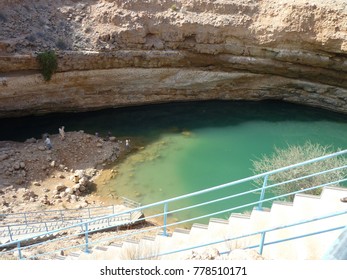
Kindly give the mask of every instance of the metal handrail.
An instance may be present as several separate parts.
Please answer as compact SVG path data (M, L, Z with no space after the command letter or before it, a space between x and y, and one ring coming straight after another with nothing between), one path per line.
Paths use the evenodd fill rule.
M84 213L89 218L95 216L90 213L93 211L97 211L101 210L106 212L114 212L114 205L109 206L99 206L83 208L69 209L50 210L40 211L36 211L16 213L0 214L1 223L5 225L12 225L11 223L7 223L6 220L20 219L24 221L23 223L17 222L13 225L24 224L30 224L30 217L34 217L42 219L47 222L47 221L51 221L64 220L70 216L65 214L73 214L78 213L79 215L78 220ZM97 214L104 217L104 214ZM112 210L110 211L105 211L103 210Z
M155 227L149 230L145 229L138 230L137 233L141 233L160 229L162 230L163 235L168 235L166 228L193 221L203 218L211 217L216 215L251 206L258 205L258 209L261 209L263 202L271 201L307 191L341 183L347 181L347 178L342 179L307 188L302 190L297 191L265 199L264 197L266 189L274 188L280 184L284 184L290 182L299 181L311 177L318 176L325 173L335 171L339 169L345 169L346 166L337 167L329 170L326 170L292 179L285 182L278 183L271 185L267 185L267 178L272 175L285 171L310 164L320 161L326 160L330 158L347 154L347 150L343 150L338 152L323 156L296 164L291 165L271 171L223 184L210 188L168 199L154 203L138 207L137 208L106 216L89 220L89 221L77 223L75 225L44 233L47 234L53 234L62 231L68 231L76 227L84 229L84 233L86 238L85 249L86 253L88 251L88 247L91 243L88 239L88 234L92 231L89 231L88 226L101 220L114 218L120 215L124 215L133 213L137 211L143 212L145 210L152 209L159 206L163 207L163 211L156 212L147 217L145 219L157 218L163 218L163 224ZM226 209L212 213L191 218L180 221L169 223L167 218L169 214L171 214L214 203L218 203L222 200L233 198L237 196L245 195L256 191L261 191L260 199L254 202ZM259 188L232 195L230 196L212 200L206 202L172 210L169 211L169 204L178 201L195 196L215 191L246 182L251 182L258 179L263 179L263 185ZM0 245L0 248L9 245L15 245L21 257L21 243L25 243L28 239L23 239ZM134 233L124 233L121 237L118 236L113 239L134 235ZM138 221L144 221L145 218L140 218Z
M14 241L15 236L27 235L28 232L40 234L50 234L50 231L57 227L62 228L66 227L72 224L81 223L85 221L89 221L96 218L101 218L115 213L115 205L111 205L107 206L99 206L80 209L49 210L33 212L25 212L13 214L14 213L0 215L4 217L0 226L0 237L4 237L8 236L11 241ZM127 214L123 215L118 215L112 219L120 221L131 220L131 214ZM7 223L6 222L7 217L10 217L11 222ZM31 217L36 217L40 219L35 220ZM134 206L136 202L132 202ZM16 222L12 222L13 219Z

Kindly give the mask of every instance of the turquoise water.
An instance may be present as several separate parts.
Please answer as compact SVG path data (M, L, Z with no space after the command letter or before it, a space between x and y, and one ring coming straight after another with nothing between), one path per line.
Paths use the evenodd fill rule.
M75 114L58 114L42 117L35 117L5 120L0 120L0 126L4 132L0 138L4 139L23 140L30 137L39 137L43 132L56 133L59 126L65 125L66 131L82 129L93 134L97 131L101 135L106 135L108 131L120 138L132 138L132 146L138 148L114 167L118 171L117 176L100 190L101 194L107 195L111 192L117 195L127 197L146 204L196 191L253 175L252 170L252 160L256 160L264 154L272 154L275 146L279 148L294 144L302 144L308 141L325 145L331 145L333 149L346 149L347 129L347 116L322 110L291 104L276 102L232 102L212 101L207 102L165 104L117 109ZM258 197L260 194L253 194L246 198L229 200L217 205L206 206L195 211L202 214L206 211L217 211L226 206L230 207L249 202ZM250 183L240 186L229 188L213 195L209 194L205 197L223 197L240 191L255 188ZM191 199L179 205L171 205L170 209L185 205L202 201ZM193 210L175 218L180 219L195 214Z
M150 141L144 144L142 149L131 155L115 168L119 174L109 184L105 186L105 190L133 199L142 203L147 204L200 190L253 175L252 170L252 160L256 160L264 154L270 154L274 151L274 147L285 147L289 144L303 144L307 141L324 145L331 145L335 148L346 148L347 126L345 116L334 114L321 110L287 104L275 103L246 103L213 102L209 103L198 103L195 108L192 104L185 105L188 109L183 115L171 114L166 120L168 124L163 126L161 131ZM174 216L178 219L188 218L197 214L202 215L208 212L234 207L243 204L252 202L259 197L259 192L243 197L235 198L213 205L206 206ZM216 198L223 197L240 192L240 188L247 190L255 188L253 184L248 183L225 189L217 193L209 194L170 205L171 210L178 207L201 202L208 198ZM251 210L252 206L240 211ZM221 214L222 218L229 214ZM176 104L167 106L180 106ZM160 122L166 123L161 118ZM173 124L173 119L177 121Z

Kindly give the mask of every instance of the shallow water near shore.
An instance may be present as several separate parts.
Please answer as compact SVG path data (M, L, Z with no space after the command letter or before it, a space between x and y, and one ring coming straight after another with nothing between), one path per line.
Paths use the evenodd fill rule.
M103 196L115 195L127 197L143 204L147 204L185 194L253 175L252 170L252 160L256 160L264 154L271 154L276 146L280 148L295 144L302 144L309 140L313 143L332 146L333 150L346 148L347 130L347 117L333 112L291 104L276 102L233 102L211 101L210 102L178 103L143 106L74 114L56 114L48 116L0 120L0 125L5 133L0 136L2 140L23 140L30 137L40 137L42 132L57 133L58 126L65 125L66 130L82 130L93 134L98 131L102 137L109 131L120 139L131 138L132 152L114 167L118 174L99 189L99 194ZM252 194L245 198L240 198L224 201L230 207L249 202L259 197L259 194ZM244 185L224 190L212 197L221 197L239 192L239 188L250 189L255 186L244 184ZM196 209L196 213L192 210L182 216L175 216L176 219L188 218L192 215L205 213L206 206L201 209ZM192 199L170 207L174 208L201 201ZM209 211L217 211L226 205L219 204L206 207ZM223 213L220 217L228 217Z

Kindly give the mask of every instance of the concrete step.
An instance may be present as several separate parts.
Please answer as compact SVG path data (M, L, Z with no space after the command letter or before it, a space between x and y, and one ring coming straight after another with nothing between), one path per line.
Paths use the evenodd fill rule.
M195 237L199 237L199 236L207 234L208 226L209 225L197 223L194 223L191 228L190 231L190 235Z
M155 237L154 246L154 250L157 252L163 253L167 252L174 251L190 246L189 241L190 235L190 231L185 229L184 229L179 228L174 230L174 232L170 235L166 236L162 235L158 235ZM187 253L184 252L171 255L165 255L160 257L160 259L165 260L170 260L175 259L179 256L183 256Z
M250 229L255 232L261 230L270 226L270 222L271 216L270 218L271 213L271 209L269 208L265 208L259 209L256 207L255 206L251 213L250 220Z
M228 237L233 236L237 236L245 234L249 232L250 226L250 215L246 214L238 213L232 213L229 218L230 230L228 233Z
M328 187L324 188L321 194L321 196L322 204L325 209L329 209L333 210L334 209L338 209L342 210L347 209L347 203L341 201L342 198L347 197L347 188L335 187Z
M123 244L119 243L115 244L114 244L106 246L96 246L91 249L89 253L81 252L75 255L77 257L73 258L75 257L70 258L70 254L66 259L83 260L120 260L121 258L122 248Z
M152 236L146 236L140 239L139 246L140 247L142 252L140 253L141 258L145 258L147 259L154 260L158 259L157 255L159 254L160 250L159 246L158 245L155 241L156 238Z

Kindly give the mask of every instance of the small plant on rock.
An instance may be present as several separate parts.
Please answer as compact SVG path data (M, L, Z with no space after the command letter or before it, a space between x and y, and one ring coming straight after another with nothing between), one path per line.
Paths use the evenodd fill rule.
M177 10L178 12L178 9L176 5L177 4L173 4L171 7L171 10L176 12Z
M276 195L280 195L294 192L316 186L343 179L346 175L346 169L340 169L314 176L309 176L309 175L336 168L337 167L347 165L347 159L344 157L333 157L328 159L288 170L284 172L277 173L269 176L267 183L268 185L286 181L289 182L270 189ZM255 174L258 174L273 170L290 165L298 163L332 153L334 152L330 146L323 146L319 144L314 144L310 142L307 142L303 145L295 146L295 145L282 149L276 148L273 154L269 156L264 156L260 159L256 161L253 161L253 170ZM304 192L306 193L316 195L320 195L322 188L315 188ZM303 179L295 181L291 179L303 177ZM263 181L258 181L257 186L261 185ZM294 196L292 194L289 200L293 200Z
M39 53L37 57L39 63L41 67L41 72L43 76L45 81L49 81L56 70L58 65L57 63L57 59L56 55L54 51L44 51L46 52Z

